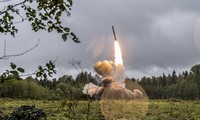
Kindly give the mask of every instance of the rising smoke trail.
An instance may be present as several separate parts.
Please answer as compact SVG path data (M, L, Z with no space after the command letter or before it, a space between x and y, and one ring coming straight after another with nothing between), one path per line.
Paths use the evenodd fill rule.
M115 81L120 85L124 87L125 87L124 80L125 82L125 77L124 73L125 71L125 67L123 65L122 53L120 47L120 46L117 40L115 40L114 43L114 61L113 72L112 76Z

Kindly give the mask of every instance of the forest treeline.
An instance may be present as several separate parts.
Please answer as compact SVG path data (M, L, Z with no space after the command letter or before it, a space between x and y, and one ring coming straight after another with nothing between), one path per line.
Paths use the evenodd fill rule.
M200 65L196 65L192 67L188 73L188 71L184 71L181 73L177 74L175 70L170 74L166 75L164 74L161 76L157 77L151 76L153 77L144 77L140 79L142 80L137 80L137 81L143 88L146 92L149 98L154 99L166 99L170 98L185 99L191 99L191 100L200 98Z
M88 79L94 78L91 75L86 72L81 72L75 79L70 75L65 75L57 79L55 79L55 78L51 80L47 79L39 80L30 76L24 79L20 78L14 78L10 77L10 79L2 80L1 79L0 86L0 97L9 98L28 99L47 99L51 100L64 99L73 99L77 100L81 99L85 99L88 97L82 93L82 90L85 84L88 83Z
M70 75L65 75L57 79L55 78L50 80L48 79L43 79L41 80L31 77L30 76L24 79L20 78L16 78L11 76L7 79L3 80L1 77L0 82L0 97L5 98L29 99L47 99L51 100L64 99L83 100L88 99L89 96L83 95L82 90L85 84L91 82L98 85L100 78L97 74L93 76L91 73L86 72L82 72L74 78ZM166 75L163 72L163 75L158 77L153 76L151 77L144 77L140 79L128 78L127 77L126 81L132 81L136 84L141 85L147 94L150 99L166 99L170 98L185 99L191 99L191 100L200 98L200 65L196 65L191 68L190 72L184 71L181 73L177 74L175 70L170 74ZM124 82L127 83L129 82Z

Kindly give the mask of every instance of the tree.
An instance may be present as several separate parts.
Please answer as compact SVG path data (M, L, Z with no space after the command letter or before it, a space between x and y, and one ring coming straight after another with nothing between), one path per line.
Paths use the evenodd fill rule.
M187 71L183 71L181 75L180 73L177 77L175 70L171 73L173 74L169 74L166 76L163 72L163 75L158 77L151 76L153 77L151 78L142 77L140 81L139 79L138 83L143 87L147 94L149 98L158 99L166 99L171 98L184 99L188 99L192 100L195 99L199 99L200 95L200 65L196 65L192 67L189 73Z
M172 84L176 84L177 77L176 72L177 71L173 70L171 79L170 83Z
M183 71L182 74L182 75L184 78L184 79L188 76L188 72L187 71Z
M165 79L167 79L166 81L167 83L165 84L170 85L171 85L171 77L172 79L171 74L168 74L167 78Z
M16 24L25 22L26 20L31 26L33 31L38 32L36 31L43 30L49 32L49 33L55 31L61 35L63 40L65 41L69 38L71 38L74 42L78 43L80 42L74 33L66 26L62 23L62 18L67 16L68 17L71 15L69 11L70 11L73 4L72 0L23 0L19 1L9 0L2 0L4 1L0 1L0 3L5 3L5 1L8 5L3 8L0 8L0 33L7 35L9 34L14 37L16 37L15 36L19 29L17 28ZM46 79L47 76L53 76L51 75L57 72L53 69L55 68L54 63L50 63L51 62L47 63L45 67L41 66L38 67L38 70L31 74L36 74L36 76L41 78L42 79ZM0 60L3 59L7 59L11 57L21 56L22 55L37 47L39 40L38 43L32 48L19 54L9 55L6 54L6 42L4 42L4 51L3 56L0 56ZM19 70L15 72L19 77L19 73L23 69ZM4 73L8 74L7 75L11 73L13 71L9 71ZM2 81L2 75L0 80Z
M196 74L200 74L200 65L196 65L192 67L190 71Z
M166 75L163 73L161 85L162 85L162 87L166 86Z
M183 90L183 93L182 93L184 97L184 99L192 99L193 100L199 98L199 94L198 85L194 82L192 82L188 83L188 81Z
M200 65L196 65L192 67L190 71L192 72L190 73L194 76L191 77L193 77L193 81L198 85L198 91L200 91ZM200 92L199 95L200 97Z
M152 77L152 86L155 86L153 87L157 86L157 82L155 77L153 75Z
M58 95L64 98L70 98L72 95L72 86L69 84L61 83L57 85L56 92Z
M26 98L37 99L41 99L46 98L47 89L46 89L39 85L35 82L31 81L20 80L20 81L16 79L11 79L4 82L5 83L0 84L0 97L18 98Z
M62 24L62 22L61 18L65 16L70 16L70 11L73 4L72 0L24 0L17 3L15 2L13 5L12 0L7 0L3 1L6 2L10 3L9 5L4 7L0 12L0 33L7 34L5 35L9 34L13 36L18 32L18 28L16 26L17 23L21 23L28 20L32 28L32 30L36 32L40 30L44 30L48 32L57 31L57 33L61 34L63 40L66 41L69 36L74 42L78 43L80 42L74 33L67 27Z

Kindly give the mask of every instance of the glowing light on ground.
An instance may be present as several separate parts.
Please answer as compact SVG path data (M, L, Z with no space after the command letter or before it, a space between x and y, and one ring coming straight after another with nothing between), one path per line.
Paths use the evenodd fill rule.
M114 44L114 51L115 49L114 58L114 62L117 66L121 64L122 66L123 64L123 62L121 50L119 45L118 41L115 41Z

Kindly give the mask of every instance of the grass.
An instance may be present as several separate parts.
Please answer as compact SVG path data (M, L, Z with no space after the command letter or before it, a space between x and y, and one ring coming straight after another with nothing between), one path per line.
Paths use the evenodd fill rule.
M24 105L34 105L39 108L41 108L46 112L47 116L47 120L56 120L79 119L85 119L94 120L109 119L125 117L125 118L135 120L133 119L152 120L200 120L200 100L191 101L187 101L181 100L177 101L165 100L151 100L143 102L139 101L73 101L59 100L55 101L41 100L27 100L5 99L0 99L0 115L8 115L18 108L19 106Z
M143 118L146 120L161 120L159 119L166 120L199 120L200 118L200 102L199 100L191 101L180 101L174 102L170 100L151 100L149 105L148 110L145 117Z

